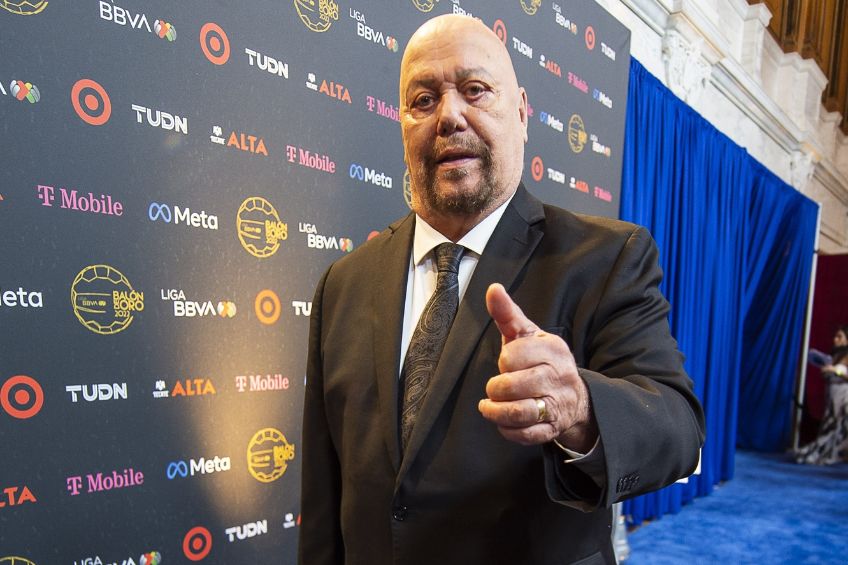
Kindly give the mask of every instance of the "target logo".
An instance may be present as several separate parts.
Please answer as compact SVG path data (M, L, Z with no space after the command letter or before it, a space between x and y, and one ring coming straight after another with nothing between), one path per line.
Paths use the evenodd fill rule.
M531 162L531 173L534 180L538 182L542 180L544 173L544 165L542 159L538 156L534 156Z
M36 415L42 408L44 399L43 391L39 383L31 377L24 375L16 375L7 380L0 389L0 405L10 416L20 419L27 419Z
M587 26L585 32L585 41L586 45L589 50L593 50L595 46L595 34L594 30L592 26Z
M98 83L90 79L81 79L74 84L71 93L71 101L75 111L80 118L89 125L98 126L105 124L109 119L111 115L111 101L105 89Z
M497 36L502 42L505 46L508 38L506 27L504 23L501 19L497 19L493 25L493 30Z
M260 322L266 325L272 325L279 319L281 312L281 303L279 298L276 293L269 289L263 289L257 296L255 300L255 313Z
M187 532L183 541L183 548L184 554L190 561L199 561L205 558L211 550L212 546L212 536L207 528L200 526L196 526Z
M230 46L228 38L223 29L218 25L212 22L208 22L201 27L199 40L201 48L204 54L209 61L216 65L223 65L228 61L230 54Z

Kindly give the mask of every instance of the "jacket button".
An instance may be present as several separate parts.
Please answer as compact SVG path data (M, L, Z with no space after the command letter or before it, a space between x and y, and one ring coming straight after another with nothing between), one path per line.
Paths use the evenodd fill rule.
M395 520L400 521L404 521L407 516L407 507L403 506L398 506L393 509L392 515Z

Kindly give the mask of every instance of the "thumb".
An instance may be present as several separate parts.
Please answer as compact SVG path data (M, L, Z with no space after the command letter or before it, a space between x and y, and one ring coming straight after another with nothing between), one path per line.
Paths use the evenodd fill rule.
M486 295L486 303L488 311L503 337L503 342L508 343L518 338L534 334L539 330L538 326L526 317L522 311L514 302L500 283L494 283L489 286Z

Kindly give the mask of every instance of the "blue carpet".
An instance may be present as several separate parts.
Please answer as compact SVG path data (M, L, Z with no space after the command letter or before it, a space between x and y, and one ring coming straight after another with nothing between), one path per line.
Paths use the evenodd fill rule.
M657 521L645 524L628 535L631 552L626 565L661 564L731 564L790 563L795 564L848 563L848 464L823 467L796 465L783 455L737 451L735 478L717 487L710 496L695 499L676 515L668 515Z

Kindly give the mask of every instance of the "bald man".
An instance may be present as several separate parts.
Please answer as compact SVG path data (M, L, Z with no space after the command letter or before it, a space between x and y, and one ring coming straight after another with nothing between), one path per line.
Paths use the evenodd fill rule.
M402 138L411 181L413 212L334 265L320 280L313 303L303 429L302 512L299 553L301 564L512 564L615 563L610 537L612 503L667 485L693 471L704 436L703 415L667 324L668 305L657 289L661 278L655 243L643 228L618 221L579 215L540 203L520 183L527 137L527 97L517 80L507 51L495 34L477 19L447 14L428 21L411 37L401 62L400 95Z

